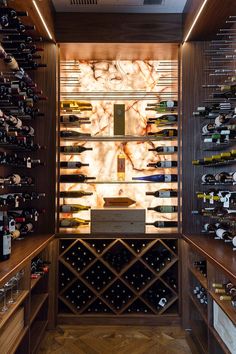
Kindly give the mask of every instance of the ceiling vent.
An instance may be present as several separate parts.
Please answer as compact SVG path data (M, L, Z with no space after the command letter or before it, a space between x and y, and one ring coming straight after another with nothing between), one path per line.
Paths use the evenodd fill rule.
M134 6L153 5L160 5L165 1L163 0L69 0L70 5L76 5L80 6L81 5L90 5L109 6Z

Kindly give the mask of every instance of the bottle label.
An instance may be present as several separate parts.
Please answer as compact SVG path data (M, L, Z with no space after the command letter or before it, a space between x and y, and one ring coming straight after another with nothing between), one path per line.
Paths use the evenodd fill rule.
M175 150L174 146L166 146L163 148L163 152L167 152L165 153L171 152L175 152Z
M172 167L172 162L170 161L162 161L161 163L161 167L168 168Z
M171 175L164 175L164 182L171 182Z
M217 229L216 231L216 235L220 238L222 239L223 238L225 233L226 233L226 230L224 229Z
M6 256L10 254L11 252L11 235L9 234L5 235L3 235L3 256Z
M62 211L64 212L68 212L68 214L71 210L71 206L67 205L63 205L62 207Z
M68 163L67 161L67 167L70 168L77 168L76 163L77 165L77 163L73 161L69 161Z
M171 195L169 191L159 191L159 197L161 198L170 197Z
M62 122L66 123L70 122L70 116L62 116L61 119Z

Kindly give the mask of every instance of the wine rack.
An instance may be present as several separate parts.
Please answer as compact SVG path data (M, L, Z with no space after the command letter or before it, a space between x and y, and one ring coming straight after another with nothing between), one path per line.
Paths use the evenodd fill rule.
M146 212L145 220L136 225L137 217L133 224L133 219L115 220L122 223L128 221L124 228L127 233L154 233L158 231L164 233L178 233L178 227L178 109L178 84L177 80L178 66L177 60L136 61L132 62L127 60L115 61L82 61L77 58L64 60L63 44L61 50L60 74L61 78L60 89L60 115L59 130L60 138L59 171L58 232L62 234L88 234L97 229L99 233L108 233L100 223L93 223L91 210L95 209L104 210L114 206L122 208L129 214L129 209L142 209ZM106 221L112 221L106 227L110 233L115 233L112 218L107 216ZM161 190L171 190L172 195L162 194L154 196L152 192ZM121 204L110 205L109 203L118 203L117 198ZM153 225L156 220L160 222ZM160 176L155 180L155 175ZM150 209L156 207L156 211ZM164 207L159 209L159 205Z
M58 297L59 305L59 315L71 314L84 317L99 314L113 316L138 315L160 315L167 314L178 315L178 308L179 296L177 291L178 287L178 239L151 239L147 240L127 239L114 239L110 240L92 239L65 239L61 238L59 244L59 272L58 283L59 293ZM157 258L157 254L161 255L159 262L163 264L159 272L156 262L153 266L153 257Z

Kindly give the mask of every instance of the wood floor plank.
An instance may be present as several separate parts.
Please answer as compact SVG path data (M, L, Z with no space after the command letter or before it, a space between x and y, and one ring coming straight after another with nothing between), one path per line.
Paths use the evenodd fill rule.
M179 327L127 326L71 326L65 325L59 327L55 330L46 332L45 337L42 342L39 351L40 354L124 354L192 354L185 338L185 333Z

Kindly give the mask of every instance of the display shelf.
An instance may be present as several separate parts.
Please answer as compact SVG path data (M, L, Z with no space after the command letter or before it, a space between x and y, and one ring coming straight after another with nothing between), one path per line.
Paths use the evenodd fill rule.
M16 302L10 305L8 303L7 306L9 306L7 311L3 314L0 314L0 329L2 328L11 317L14 313L24 301L29 295L29 291L27 290L21 290L20 293L15 301Z
M206 290L207 288L207 278L206 278L197 270L192 267L190 267L189 270L199 282Z
M152 141L164 142L169 141L178 141L178 137L158 137L154 135L148 136L133 136L124 135L120 136L93 136L89 137L87 136L83 136L74 138L70 137L72 138L67 137L67 138L62 137L59 139L63 142L64 141L78 141L85 142L83 141L90 142L97 142L101 141L102 142L106 141L111 142L115 141L126 142L135 141L139 142ZM74 153L70 153L60 152L62 154L68 155L76 154ZM175 129L176 127L171 126Z
M38 347L40 344L44 334L45 330L47 326L48 322L47 320L38 320L33 323L30 329L30 337L31 353L33 354L37 352Z
M31 298L30 315L30 324L32 324L32 323L43 305L47 299L48 298L48 294L31 294Z
M205 312L201 306L202 305L198 303L197 299L195 299L193 295L190 293L189 292L189 297L191 301L195 306L198 311L201 315L201 316L206 324L207 326L208 324L208 320L206 310Z
M15 353L17 350L17 349L20 345L22 341L26 335L29 330L29 326L25 326L23 330L16 339L13 346L12 346L10 350L11 350L11 353Z
M36 277L38 278L34 278L32 279L31 277L31 287L30 285L31 291L32 291L37 284L42 278L41 274L40 276Z
M220 295L217 294L212 291L209 291L209 293L212 298L221 308L227 315L236 327L236 310L233 306L231 302L231 301L224 300L220 300Z

